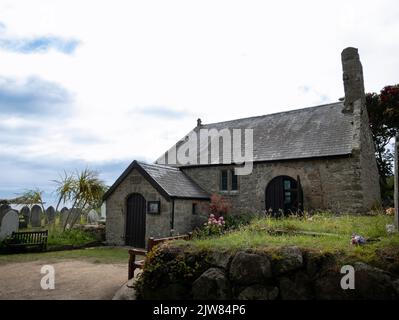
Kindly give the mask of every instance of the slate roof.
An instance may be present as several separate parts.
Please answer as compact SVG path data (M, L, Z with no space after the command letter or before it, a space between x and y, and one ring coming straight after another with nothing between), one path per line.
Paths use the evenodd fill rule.
M148 164L134 160L131 164L122 174L104 195L103 200L106 200L133 169L137 169L153 186L160 193L168 200L172 198L201 199L209 199L210 195L199 187L196 183L183 173L180 169L168 166L155 164Z
M348 155L352 153L353 139L353 114L341 112L344 106L342 101L335 103L295 110L254 117L246 118L210 124L205 124L201 125L201 129L210 129L214 128L218 130L225 129L253 129L254 147L254 162L259 161L268 161L335 156ZM200 145L199 150L206 148L210 150L209 145ZM162 156L155 162L162 163ZM180 141L175 145L179 148ZM177 164L181 167L185 165ZM242 150L245 150L242 145Z

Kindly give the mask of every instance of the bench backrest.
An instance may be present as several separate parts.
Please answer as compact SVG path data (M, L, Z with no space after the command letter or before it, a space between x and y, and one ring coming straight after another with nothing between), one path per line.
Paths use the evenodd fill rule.
M147 250L150 251L151 251L152 248L158 244L168 241L175 240L189 240L191 237L191 233L183 235L175 236L174 236L162 238L158 238L150 237L148 241L148 246Z
M43 244L47 243L48 234L48 230L44 230L46 231L33 231L17 232L13 232L11 237L14 241L25 244Z

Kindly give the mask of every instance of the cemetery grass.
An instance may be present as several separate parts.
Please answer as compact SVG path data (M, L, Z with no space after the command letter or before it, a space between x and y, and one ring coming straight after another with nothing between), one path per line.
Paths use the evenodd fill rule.
M60 227L56 226L49 227L48 243L47 241L48 247L54 246L71 245L77 246L78 245L82 245L95 242L97 240L95 236L91 233L86 232L80 229L74 229L62 231Z
M393 217L384 214L362 215L336 215L328 213L315 214L317 215L299 217L295 216L276 219L268 217L256 218L248 225L242 226L237 230L229 231L222 235L195 239L190 242L190 247L195 250L242 250L253 249L257 250L279 248L285 246L297 246L312 251L337 254L345 261L349 261L358 259L368 263L378 262L382 253L390 256L399 263L399 234L388 235L386 231L386 224L393 224ZM368 240L367 245L355 246L350 243L352 233L360 234ZM175 241L176 245L187 246L187 242L181 241Z
M5 255L0 255L0 265L11 263L21 262L42 261L46 261L46 263L57 262L61 260L73 260L86 261L94 263L116 264L121 263L127 263L128 259L127 248L101 247L96 247L94 248L90 248L74 250L56 251L52 252L36 253L9 254Z

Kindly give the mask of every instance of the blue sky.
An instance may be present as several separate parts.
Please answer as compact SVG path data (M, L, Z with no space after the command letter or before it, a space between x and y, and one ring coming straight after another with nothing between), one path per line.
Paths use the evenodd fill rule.
M45 191L47 202L52 202L53 181L64 170L81 169L88 166L99 171L103 180L110 185L133 159L151 162L196 125L197 117L204 123L209 123L288 110L337 101L343 94L340 53L347 46L358 47L363 65L366 91L378 91L385 85L398 83L399 58L399 8L395 0L371 1L350 0L345 2L308 0L268 2L259 0L147 1L7 0L0 3L0 198L12 196L27 189L38 188Z

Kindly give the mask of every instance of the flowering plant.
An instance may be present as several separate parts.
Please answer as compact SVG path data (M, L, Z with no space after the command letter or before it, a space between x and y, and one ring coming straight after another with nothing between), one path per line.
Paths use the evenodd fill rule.
M215 193L211 195L211 202L209 207L209 211L213 214L218 216L221 215L225 215L230 211L231 207L231 203L221 196L221 195Z
M386 214L388 215L392 215L392 217L395 213L395 208L387 208L385 211Z
M214 214L210 214L208 218L208 221L204 223L204 227L195 231L194 235L200 238L217 235L222 235L225 229L225 221L223 217L224 216L221 216L217 218Z

